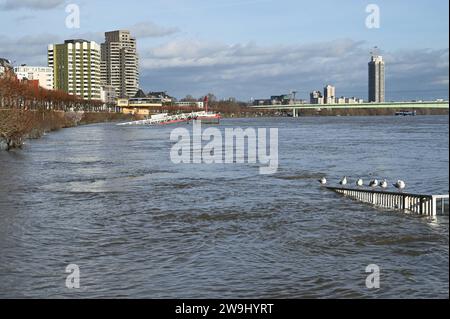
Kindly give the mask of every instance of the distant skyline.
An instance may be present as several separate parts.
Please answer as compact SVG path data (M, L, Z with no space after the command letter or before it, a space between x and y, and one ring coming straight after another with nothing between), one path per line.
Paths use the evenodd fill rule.
M448 13L449 5L447 0L416 1L396 0L364 1L354 0L346 1L324 0L320 1L272 0L169 0L143 1L134 0L120 1L93 0L89 1L41 0L0 0L0 57L11 59L16 64L47 65L47 45L71 38L83 38L101 43L107 30L129 29L137 38L141 73L141 88L146 91L165 91L180 98L188 94L198 97L211 92L222 98L234 97L245 100L298 91L298 98L308 99L309 92L322 88L329 83L337 87L337 96L355 96L367 99L368 65L371 47L378 46L386 62L386 100L400 100L448 98L449 71ZM365 10L369 3L376 3L381 9L381 25L379 29L368 29L364 23L368 14ZM65 6L70 3L80 6L81 29L67 29Z

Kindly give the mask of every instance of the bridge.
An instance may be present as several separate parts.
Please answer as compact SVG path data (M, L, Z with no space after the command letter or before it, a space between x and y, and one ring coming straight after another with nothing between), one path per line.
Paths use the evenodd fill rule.
M326 110L349 109L399 109L403 110L424 109L449 109L449 101L443 101L441 102L399 102L377 103L332 104L299 104L277 105L263 105L251 106L252 108L269 110L292 111L294 117L299 117L299 110L320 110L324 109Z

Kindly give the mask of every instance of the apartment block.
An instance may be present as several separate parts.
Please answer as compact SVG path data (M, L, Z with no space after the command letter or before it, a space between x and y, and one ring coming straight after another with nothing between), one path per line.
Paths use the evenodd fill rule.
M78 39L76 40L68 40L61 44L48 45L48 66L53 69L54 89L63 91L69 94L77 96L84 99L93 100L101 100L100 63L101 54L100 45L92 41Z
M22 65L24 66L14 67L14 71L16 75L19 80L23 80L38 81L40 87L48 90L52 90L54 86L53 75L53 68L49 67L35 66L28 66Z

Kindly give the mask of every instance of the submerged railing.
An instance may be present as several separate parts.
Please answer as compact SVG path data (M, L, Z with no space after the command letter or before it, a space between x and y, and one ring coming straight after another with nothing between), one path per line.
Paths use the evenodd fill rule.
M379 207L391 209L407 211L421 215L425 215L433 217L437 216L439 213L443 215L448 214L449 208L449 195L431 195L415 194L399 192L392 192L377 190L338 187L328 187L326 188L337 193L353 199Z

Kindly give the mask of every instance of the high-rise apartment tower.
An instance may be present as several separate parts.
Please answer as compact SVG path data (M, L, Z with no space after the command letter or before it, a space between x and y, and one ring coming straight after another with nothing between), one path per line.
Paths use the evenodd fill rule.
M369 63L369 102L378 103L385 103L385 63L382 56L376 55L372 55L371 60Z
M100 45L95 42L77 39L78 40L67 40L62 44L53 44L48 46L48 66L53 69L54 90L61 90L71 95L75 95L84 99L95 100L100 100Z
M327 104L335 104L336 102L336 89L335 87L331 85L327 85L324 89L324 103Z
M136 38L132 37L129 31L124 30L105 32L105 42L101 46L101 77L103 85L112 86L116 91L117 96L123 98L130 98L134 96L139 89L139 60L137 52Z

